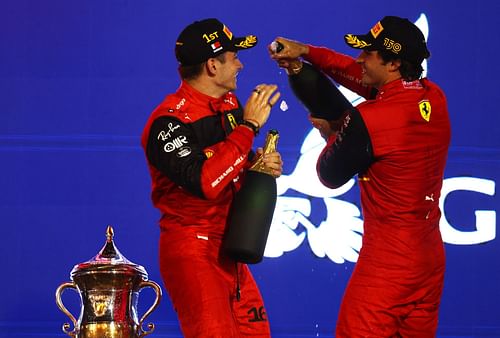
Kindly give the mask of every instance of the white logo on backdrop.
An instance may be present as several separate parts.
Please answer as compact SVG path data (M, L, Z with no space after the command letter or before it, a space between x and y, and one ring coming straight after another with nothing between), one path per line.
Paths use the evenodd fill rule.
M268 257L279 257L285 253L296 249L307 239L311 251L318 257L322 258L326 257L335 263L341 264L347 261L356 263L362 245L363 223L360 210L357 205L338 198L353 187L356 180L352 179L338 189L330 189L321 184L316 173L316 161L326 143L316 129L312 129L304 140L300 152L300 156L294 169L290 175L283 175L277 179L278 195L275 212L264 255ZM496 212L491 210L476 210L476 231L460 231L449 223L444 212L444 202L450 193L461 190L472 191L491 196L495 195L495 181L470 177L455 177L444 180L439 206L443 212L440 223L440 228L444 242L452 244L469 245L482 243L493 240L496 235ZM322 199L326 209L326 218L316 226L311 220L311 202L313 198ZM355 106L365 100L356 94L341 86L339 89ZM429 32L427 18L422 13L415 23L422 31L427 41ZM292 190L307 197L286 196L286 192ZM423 62L424 77L427 73L427 61Z

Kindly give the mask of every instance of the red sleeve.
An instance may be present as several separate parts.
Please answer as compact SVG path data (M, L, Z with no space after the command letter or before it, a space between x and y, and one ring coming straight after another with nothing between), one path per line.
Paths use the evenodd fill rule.
M362 74L362 70L360 65L356 63L355 59L351 57L334 51L325 47L320 47L309 45L309 53L303 58L319 68L339 84L347 88L361 96L368 99L372 93L372 87L365 86L361 82Z
M247 164L254 138L254 134L249 128L241 126L236 127L225 139L208 147L203 148L190 124L185 123L169 113L162 114L158 113L152 116L144 129L142 141L148 161L152 166L177 185L202 198L210 199L214 198L236 178Z
M238 126L233 130L225 140L205 149L205 153L213 153L213 155L204 162L201 171L201 186L204 196L208 199L214 198L230 183L241 174L240 171L246 167L248 159L248 154L251 150L254 137L253 133L248 127Z

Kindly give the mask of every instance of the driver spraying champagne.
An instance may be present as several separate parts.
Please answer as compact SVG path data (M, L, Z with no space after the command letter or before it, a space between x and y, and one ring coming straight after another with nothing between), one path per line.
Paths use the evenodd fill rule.
M318 159L316 167L319 179L327 187L338 188L354 176L358 176L364 225L363 242L356 265L344 294L335 331L335 337L435 337L437 327L439 307L444 280L445 261L444 248L439 228L440 211L439 200L450 139L450 125L445 94L436 84L426 78L422 78L422 62L430 56L422 31L407 19L388 15L375 24L368 33L363 35L347 34L344 41L351 47L361 51L357 59L326 48L314 46L279 37L269 47L271 58L287 71L291 88L310 114L310 121L327 142ZM355 107L346 99L331 80L367 99Z

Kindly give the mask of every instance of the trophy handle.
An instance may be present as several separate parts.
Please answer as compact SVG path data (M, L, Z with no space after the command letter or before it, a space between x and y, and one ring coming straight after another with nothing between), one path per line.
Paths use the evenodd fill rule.
M144 331L142 327L144 321L154 310L158 305L160 301L162 296L162 292L160 286L156 282L152 281L142 281L139 286L139 290L145 287L150 287L154 289L156 294L156 298L154 302L148 310L144 314L141 318L139 322L139 338L143 337L153 332L155 327L154 323L148 323L148 331Z
M71 288L76 290L77 291L78 291L74 282L65 282L58 287L56 291L56 303L60 310L64 313L69 317L73 324L73 329L72 331L68 330L70 329L70 324L68 323L64 323L62 327L62 331L68 335L74 337L75 337L76 333L77 322L75 318L67 309L64 305L62 301L61 296L62 292L67 288Z

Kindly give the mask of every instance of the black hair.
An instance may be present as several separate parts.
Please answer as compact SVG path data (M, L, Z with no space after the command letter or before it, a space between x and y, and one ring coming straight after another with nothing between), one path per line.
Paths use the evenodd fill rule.
M204 65L205 67L206 61L203 62L195 65L191 65L187 66L179 65L178 69L181 79L186 80L191 80L197 78L202 72ZM213 57L218 60L222 63L225 63L226 59L226 53L223 53Z

